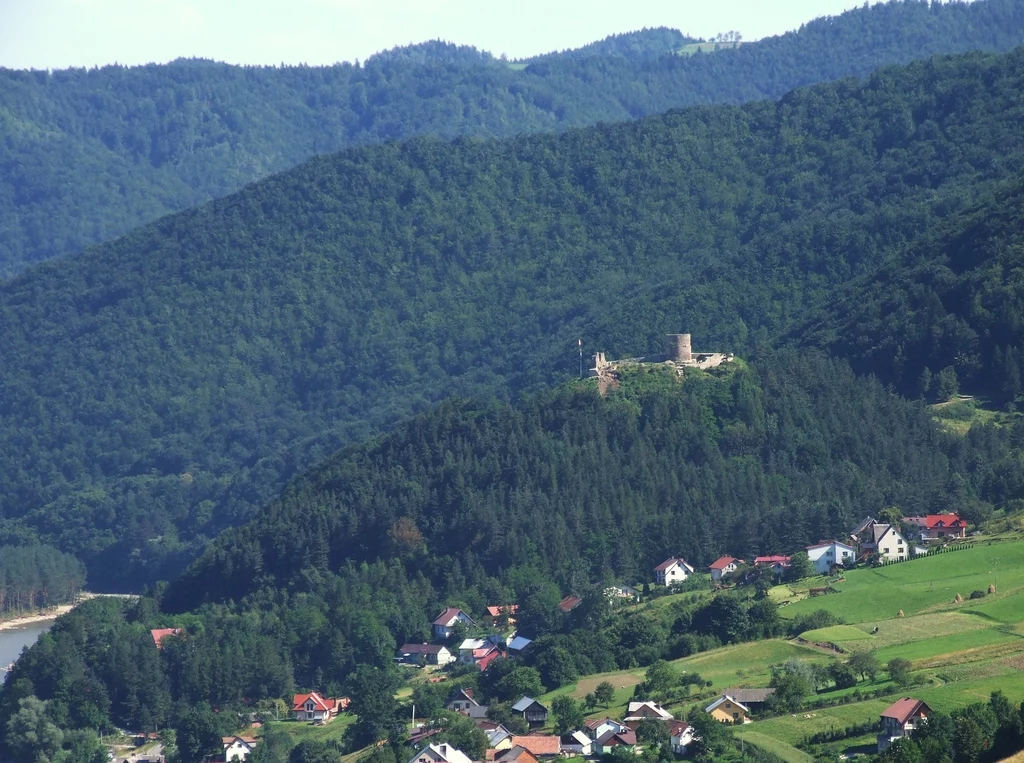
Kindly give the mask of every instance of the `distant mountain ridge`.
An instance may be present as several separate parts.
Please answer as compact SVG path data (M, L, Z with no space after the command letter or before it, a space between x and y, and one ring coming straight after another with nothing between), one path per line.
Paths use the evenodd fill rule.
M170 65L46 72L0 71L0 278L11 275L31 263L71 254L124 234L138 225L230 193L255 180L297 164L315 154L420 135L502 137L632 119L678 107L777 98L796 87L846 76L862 76L880 66L935 54L981 49L1002 51L1024 43L1024 8L1015 0L979 0L971 4L910 1L875 5L805 24L799 31L707 55L656 55L686 38L674 30L658 29L614 36L586 47L515 67L474 49L436 42L381 52L360 66L260 68L179 59Z
M48 542L81 555L96 586L128 586L169 574L222 528L244 521L276 494L285 480L339 447L378 432L450 396L505 397L578 374L577 340L614 358L641 355L661 346L664 332L691 331L696 349L753 351L770 346L847 288L919 247L922 258L984 224L994 199L1010 198L1024 165L1020 93L1024 91L1023 49L1006 55L972 54L883 69L861 82L851 80L794 91L778 102L693 108L635 122L496 141L426 139L349 149L261 181L231 196L147 226L82 257L46 263L0 286L0 543ZM976 363L961 364L954 355L934 358L934 370L956 364L965 388L985 392L994 381L995 349L982 336ZM998 264L984 248L976 254L978 273ZM1006 304L1014 305L1020 288L1010 280Z

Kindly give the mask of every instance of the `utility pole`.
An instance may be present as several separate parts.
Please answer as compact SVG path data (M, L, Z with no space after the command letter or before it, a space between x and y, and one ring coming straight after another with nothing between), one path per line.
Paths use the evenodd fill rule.
M582 342L582 338L578 339L579 355L579 378L582 379L583 377Z

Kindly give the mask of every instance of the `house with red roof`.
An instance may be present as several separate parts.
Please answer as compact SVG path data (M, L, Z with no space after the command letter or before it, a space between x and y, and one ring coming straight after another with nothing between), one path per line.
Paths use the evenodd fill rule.
M486 607L487 615L492 624L503 623L511 626L515 624L515 615L518 610L518 604L507 604L505 605L494 605Z
M681 558L672 557L666 560L654 568L656 583L665 586L671 586L685 581L688 577L694 573L694 567Z
M906 517L903 521L907 526L914 529L919 534L919 538L924 541L929 541L966 538L967 528L967 522L954 513L932 514L924 516Z
M760 556L755 558L754 563L754 567L769 567L774 575L782 575L789 568L791 561L791 557L782 555L769 555L767 556Z
M743 560L728 556L722 556L710 565L709 568L713 582L719 583L724 576L733 572L744 563Z
M880 715L881 730L877 737L878 752L882 753L895 741L902 738L911 736L919 728L922 721L932 714L931 708L923 701L908 697L899 700L888 707Z
M161 649L163 640L169 637L176 636L182 633L182 629L178 628L165 628L161 629L154 629L150 631L152 637L157 649Z
M564 613L568 613L583 602L581 598L573 595L568 595L561 600L559 604L560 610Z
M687 753L689 744L694 740L693 728L684 721L672 720L668 725L671 746L674 752L679 755L684 755Z
M349 702L348 698L324 698L317 691L305 694L295 694L293 700L293 711L297 720L313 722L320 725L330 722L340 712L347 708Z
M561 751L560 737L552 735L536 734L522 736L520 735L513 735L512 740L513 749L516 745L527 750L537 758L558 756Z
M476 623L464 612L460 609L455 607L447 607L432 623L434 636L438 639L446 639L450 638L457 623L461 623L472 628Z

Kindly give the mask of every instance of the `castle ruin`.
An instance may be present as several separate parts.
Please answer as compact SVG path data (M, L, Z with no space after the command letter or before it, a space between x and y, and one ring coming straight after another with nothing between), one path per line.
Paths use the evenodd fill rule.
M681 375L687 367L705 370L710 369L732 361L734 357L732 353L708 352L693 352L691 342L691 334L670 334L665 337L665 353L662 355L614 360L608 360L603 352L594 353L594 366L589 370L589 376L599 378L606 377L624 366L631 365L660 364L672 367Z

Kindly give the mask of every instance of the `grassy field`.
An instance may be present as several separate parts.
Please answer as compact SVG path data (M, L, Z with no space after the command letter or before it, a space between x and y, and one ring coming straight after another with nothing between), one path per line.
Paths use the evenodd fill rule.
M961 662L968 661L972 654L993 646L1001 646L1005 644L1012 644L1024 652L1024 638L1018 635L1004 632L991 628L947 635L879 649L875 653L878 660L884 664L889 660L897 657L914 661L931 660L945 658Z
M866 640L870 642L873 638L869 632L853 626L843 625L829 627L807 631L801 634L800 638L813 642L823 642L844 645L849 642Z
M356 721L356 717L348 712L340 715L329 724L318 726L308 722L293 720L271 721L266 725L277 730L282 730L289 734L293 742L297 744L303 740L310 739L321 741L326 741L332 739L341 739L345 729Z
M965 396L956 400L936 404L931 406L932 416L947 430L963 435L975 424L985 424L993 422L1001 423L1007 417L1005 413L1001 413L986 407L987 401Z
M813 763L813 757L791 745L771 736L752 730L748 725L734 729L733 733L745 744L751 744L777 756L787 763Z
M968 600L972 590L987 590L990 583L996 583L1001 591L1016 591L1024 587L1024 541L990 545L979 545L969 549L917 559L906 563L847 571L844 581L833 584L840 594L804 599L781 607L780 614L788 618L822 609L830 611L844 618L850 624L896 618L901 609L906 616L930 611L978 609L983 606L1007 598L1012 594L998 593L983 602ZM953 604L957 593L967 600L960 604Z

